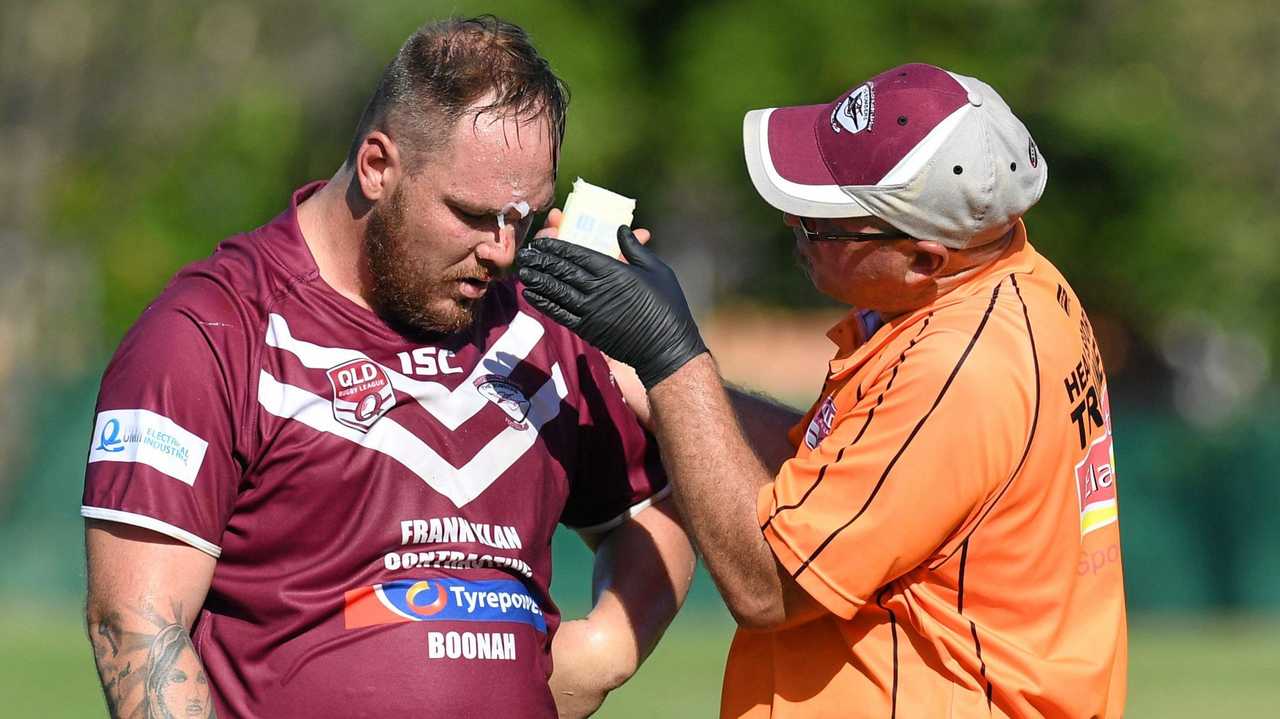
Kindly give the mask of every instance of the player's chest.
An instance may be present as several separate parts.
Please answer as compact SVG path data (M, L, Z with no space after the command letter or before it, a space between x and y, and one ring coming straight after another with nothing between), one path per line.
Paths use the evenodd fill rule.
M568 456L573 456L576 420L569 398L572 364L558 357L544 337L543 325L520 313L504 330L483 342L455 342L436 345L370 341L340 333L325 333L323 326L292 325L281 315L272 316L265 340L257 380L255 445L260 449L251 461L252 481L259 484L303 482L314 491L336 484L335 491L348 492L353 484L366 484L433 502L441 499L453 508L463 508L499 485L512 501L565 493Z

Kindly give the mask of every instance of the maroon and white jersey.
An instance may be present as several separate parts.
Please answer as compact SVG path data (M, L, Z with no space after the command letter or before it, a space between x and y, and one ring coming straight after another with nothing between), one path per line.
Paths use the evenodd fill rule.
M656 446L626 407L601 354L523 302L514 281L493 284L476 326L427 344L410 341L326 285L297 226L296 206L320 185L299 189L289 210L261 229L223 241L211 258L184 268L123 339L103 378L88 461L82 515L145 527L184 541L218 559L211 589L191 634L211 681L219 717L373 716L386 711L408 716L555 716L549 689L550 645L560 617L550 597L552 535L558 522L580 530L607 530L659 498L667 489Z

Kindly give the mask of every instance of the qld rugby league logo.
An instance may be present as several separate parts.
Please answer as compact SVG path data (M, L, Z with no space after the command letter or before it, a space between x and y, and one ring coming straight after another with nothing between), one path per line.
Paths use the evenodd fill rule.
M837 133L844 131L854 134L868 129L874 124L875 114L875 98L874 91L870 83L866 83L857 88L841 101L833 111L830 120L832 130Z
M508 423L511 427L522 430L528 427L526 419L531 406L531 402L523 391L516 385L508 379L497 375L485 375L476 379L474 383L477 390L482 396L500 408L508 417Z
M334 391L332 405L335 419L342 424L357 430L367 432L376 420L388 411L394 403L394 394L388 377L380 366L368 359L358 359L337 366L328 370L327 375Z

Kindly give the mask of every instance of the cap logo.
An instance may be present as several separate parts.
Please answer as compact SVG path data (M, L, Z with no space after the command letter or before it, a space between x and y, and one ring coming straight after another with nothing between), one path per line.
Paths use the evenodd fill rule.
M1037 168L1039 159L1038 150L1033 140L1029 138L1028 141L1028 149L1029 161L1032 168Z
M837 105L831 116L831 126L834 132L839 133L843 130L855 134L871 127L874 123L875 111L874 90L869 82L856 89Z

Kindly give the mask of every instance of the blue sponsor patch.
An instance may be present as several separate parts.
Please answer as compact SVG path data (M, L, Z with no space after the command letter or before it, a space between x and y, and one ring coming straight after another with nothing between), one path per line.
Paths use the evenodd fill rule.
M345 591L344 621L347 629L392 623L428 621L510 622L526 624L543 633L547 631L545 617L541 608L522 583L512 580L469 581L453 579L432 579L426 580L402 579Z

